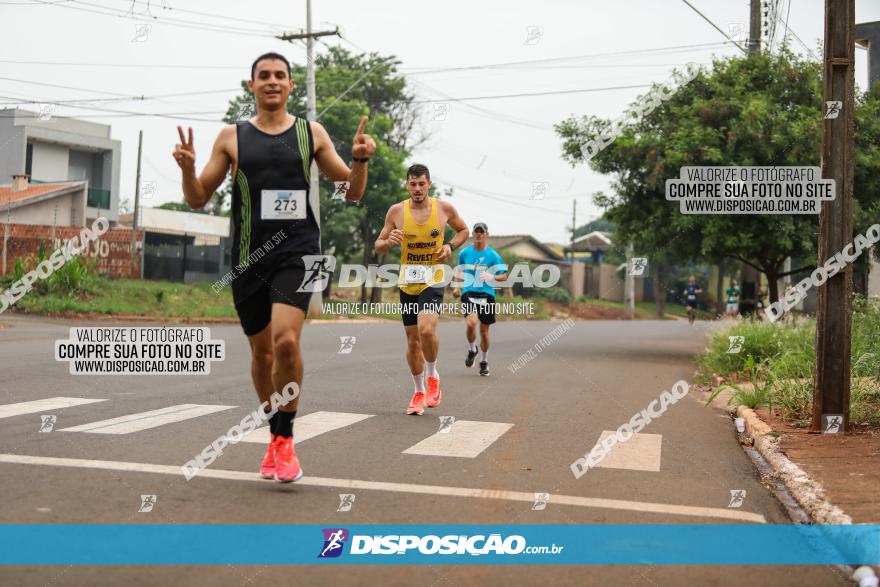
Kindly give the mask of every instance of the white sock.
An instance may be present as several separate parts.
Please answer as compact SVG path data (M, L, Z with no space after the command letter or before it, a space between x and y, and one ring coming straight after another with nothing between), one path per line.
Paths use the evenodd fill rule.
M425 385L424 372L417 374L413 374L412 376L414 384L415 392L425 392Z
M484 351L481 351L481 361L486 363L488 355L488 350Z
M477 352L477 345L475 341L474 342L470 342L468 343L468 347L469 351L473 352Z
M434 362L425 361L426 368L425 375L428 377L439 377L439 374L436 368L436 361Z

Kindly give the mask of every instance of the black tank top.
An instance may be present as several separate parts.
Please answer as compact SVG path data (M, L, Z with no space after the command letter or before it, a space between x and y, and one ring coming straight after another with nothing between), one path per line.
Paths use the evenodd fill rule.
M266 134L247 121L237 123L238 168L233 183L233 194L231 206L233 225L232 267L240 266L232 283L235 299L242 299L264 284L265 275L282 264L299 260L303 254L320 254L320 235L318 225L309 200L310 167L314 154L314 142L309 123L303 118L297 117L291 128L278 135ZM284 214L302 215L301 208L296 211L304 190L305 217L300 219L283 218ZM282 238L276 236L282 229L286 236Z

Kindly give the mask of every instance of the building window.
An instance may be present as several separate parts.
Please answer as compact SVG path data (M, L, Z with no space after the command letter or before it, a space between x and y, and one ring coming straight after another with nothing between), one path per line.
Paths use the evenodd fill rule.
M26 163L24 173L31 177L32 173L33 151L33 143L28 143L26 147Z

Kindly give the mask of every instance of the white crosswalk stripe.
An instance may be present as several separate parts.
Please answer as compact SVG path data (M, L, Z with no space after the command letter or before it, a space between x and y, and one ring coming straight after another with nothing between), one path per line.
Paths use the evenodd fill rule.
M374 415L325 411L318 411L296 418L294 422L294 440L296 444L325 433L352 425L369 418ZM245 435L241 441L265 444L269 443L269 426L263 426Z
M45 412L77 406L106 401L106 399L91 399L59 396L57 397L10 404L0 405L0 419L21 415L41 412Z
M662 435L658 434L637 433L626 442L613 445L612 450L594 467L603 468L624 469L642 471L660 472ZM602 431L597 447L607 437L615 434L615 431Z
M466 458L475 458L496 441L514 425L505 423L456 420L447 431L437 432L405 450L404 454L459 457Z
M181 404L155 410L133 414L62 429L60 431L77 432L86 432L102 434L125 434L137 432L210 414L234 408L238 406L186 404Z

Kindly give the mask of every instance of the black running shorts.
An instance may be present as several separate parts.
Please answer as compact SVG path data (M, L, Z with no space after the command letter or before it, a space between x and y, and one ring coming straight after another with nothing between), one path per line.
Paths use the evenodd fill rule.
M466 316L472 313L477 313L479 319L482 324L490 325L496 323L495 308L495 297L483 292L464 292L461 297L462 303L462 313Z
M307 313L312 294L311 291L301 292L296 291L303 285L306 272L301 257L289 260L274 267L263 265L248 268L238 279L245 279L259 282L259 287L254 283L255 292L240 301L236 300L235 304L241 325L246 335L251 336L257 334L267 327L271 320L272 305L278 303L293 306Z
M418 313L426 311L440 312L445 290L444 286L433 286L427 288L417 295L409 294L400 289L400 301L402 305L402 317L404 326L412 326L417 324Z

